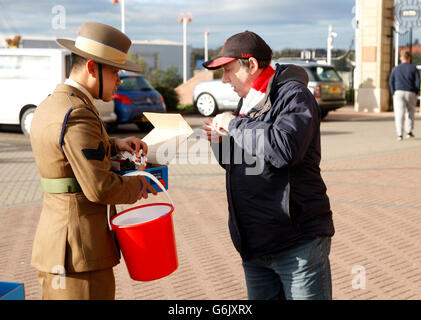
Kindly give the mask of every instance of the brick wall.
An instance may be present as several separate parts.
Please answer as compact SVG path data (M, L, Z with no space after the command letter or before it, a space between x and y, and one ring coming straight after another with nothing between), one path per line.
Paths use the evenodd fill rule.
M213 71L207 70L202 70L194 76L187 81L187 82L180 85L176 88L175 89L178 95L180 104L193 104L193 90L197 83L205 81L213 80L214 76L213 75Z

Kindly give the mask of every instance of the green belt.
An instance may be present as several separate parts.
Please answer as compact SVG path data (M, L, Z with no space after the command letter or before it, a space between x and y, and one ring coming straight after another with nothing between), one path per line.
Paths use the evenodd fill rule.
M56 194L63 193L70 193L81 192L82 190L79 184L76 179L77 178L57 178L55 179L41 178L41 185L44 192Z

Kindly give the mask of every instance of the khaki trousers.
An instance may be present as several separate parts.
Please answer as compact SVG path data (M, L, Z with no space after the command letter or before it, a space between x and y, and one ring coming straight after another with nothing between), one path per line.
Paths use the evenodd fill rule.
M103 270L77 273L68 273L61 275L42 272L38 272L38 280L42 289L42 300L115 300L115 280L113 270L113 268Z

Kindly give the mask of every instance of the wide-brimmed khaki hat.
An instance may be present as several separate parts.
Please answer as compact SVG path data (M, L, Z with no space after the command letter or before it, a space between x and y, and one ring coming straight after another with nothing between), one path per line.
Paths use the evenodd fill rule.
M56 39L56 42L61 46L80 56L93 61L128 71L141 72L141 67L135 63L127 60L127 53L131 45L131 41L125 34L110 26L101 23L91 22L87 22L82 25L77 37L76 40L64 39Z

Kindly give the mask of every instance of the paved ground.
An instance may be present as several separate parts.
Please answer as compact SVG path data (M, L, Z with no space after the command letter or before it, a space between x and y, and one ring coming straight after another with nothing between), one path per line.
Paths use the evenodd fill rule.
M326 183L334 214L336 233L333 239L331 257L334 299L421 299L421 293L421 181L421 141L420 116L418 112L414 140L395 141L393 113L372 114L368 113L355 113L348 107L331 113L322 124L322 173ZM190 155L182 152L169 168L169 191L176 205L174 220L180 267L171 275L163 279L150 282L136 282L130 279L123 261L115 269L118 299L246 299L246 292L240 260L231 243L227 227L227 210L224 182L224 172L214 163L210 163L206 141L191 137L189 144ZM37 282L36 271L29 265L33 237L40 212L42 195L29 141L19 133L2 130L0 134L0 281L15 281L25 283L26 299L39 299L41 293ZM127 126L118 132L120 136L137 134L134 127ZM202 119L198 116L185 116L193 127L200 126Z

